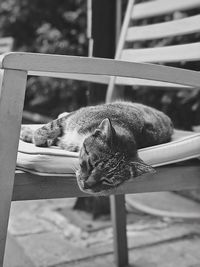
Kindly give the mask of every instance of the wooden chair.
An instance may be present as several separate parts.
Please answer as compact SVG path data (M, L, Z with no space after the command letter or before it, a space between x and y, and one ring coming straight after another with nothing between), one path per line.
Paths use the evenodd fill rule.
M168 1L160 0L134 5L134 1L130 0L127 9L117 50L116 60L67 56L26 53L9 53L1 56L0 65L0 141L0 246L0 266L3 266L3 258L11 200L21 200L86 196L77 186L75 175L69 173L63 180L63 176L37 175L30 172L15 170L16 164L20 129L27 75L45 76L80 79L109 84L106 99L107 103L122 95L123 89L113 85L140 84L166 86L170 89L179 88L183 90L194 90L199 88L200 80L199 72L163 66L156 64L142 63L146 62L172 62L200 60L200 42L188 44L158 48L136 49L123 49L129 41L143 40L145 38L149 40L174 36L200 31L199 15L170 22L138 27L129 27L131 19L137 19L158 16L173 12L177 10L185 10L200 6L200 0L186 0ZM128 266L128 257L126 231L126 220L124 202L124 194L200 188L200 167L199 160L195 159L188 163L167 165L157 168L157 174L149 175L130 181L116 191L116 195L111 196L111 204L114 233L114 247L116 266ZM199 149L195 155L200 156ZM188 158L183 155L183 161Z

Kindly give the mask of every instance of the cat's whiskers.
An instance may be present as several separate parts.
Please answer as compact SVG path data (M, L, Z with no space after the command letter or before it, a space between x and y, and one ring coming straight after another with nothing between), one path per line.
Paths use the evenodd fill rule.
M74 163L71 167L75 174L78 170L78 168Z

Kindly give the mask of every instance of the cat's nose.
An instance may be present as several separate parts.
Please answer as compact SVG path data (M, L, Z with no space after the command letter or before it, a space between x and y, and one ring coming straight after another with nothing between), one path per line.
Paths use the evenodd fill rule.
M84 182L83 185L84 189L89 189L90 187L88 183L86 182Z
M84 182L84 187L85 189L89 189L96 184L96 181L90 177L85 181Z

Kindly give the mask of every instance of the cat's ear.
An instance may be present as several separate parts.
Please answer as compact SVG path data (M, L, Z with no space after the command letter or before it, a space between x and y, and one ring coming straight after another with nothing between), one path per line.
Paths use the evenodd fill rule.
M98 131L99 129L101 133L109 144L112 145L114 140L115 133L115 129L114 129L110 120L110 119L107 118L103 120L100 124L98 128Z
M134 178L138 176L140 176L146 173L146 174L149 173L154 173L156 172L154 168L151 166L147 164L137 156L133 161L132 160L130 165L132 178Z

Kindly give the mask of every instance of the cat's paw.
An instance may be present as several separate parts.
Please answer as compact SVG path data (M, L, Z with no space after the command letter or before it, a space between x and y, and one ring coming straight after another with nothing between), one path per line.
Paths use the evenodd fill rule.
M48 138L48 132L46 128L40 127L42 128L39 128L34 132L33 137L33 144L34 142L35 146L42 147L48 147L52 145L53 141L53 139Z
M60 141L59 143L58 141L58 145L61 149L72 152L79 152L80 151L80 147L78 145L72 144L67 144L64 142Z
M32 143L33 137L33 130L28 126L23 126L25 125L21 126L20 137L20 139L26 142Z

